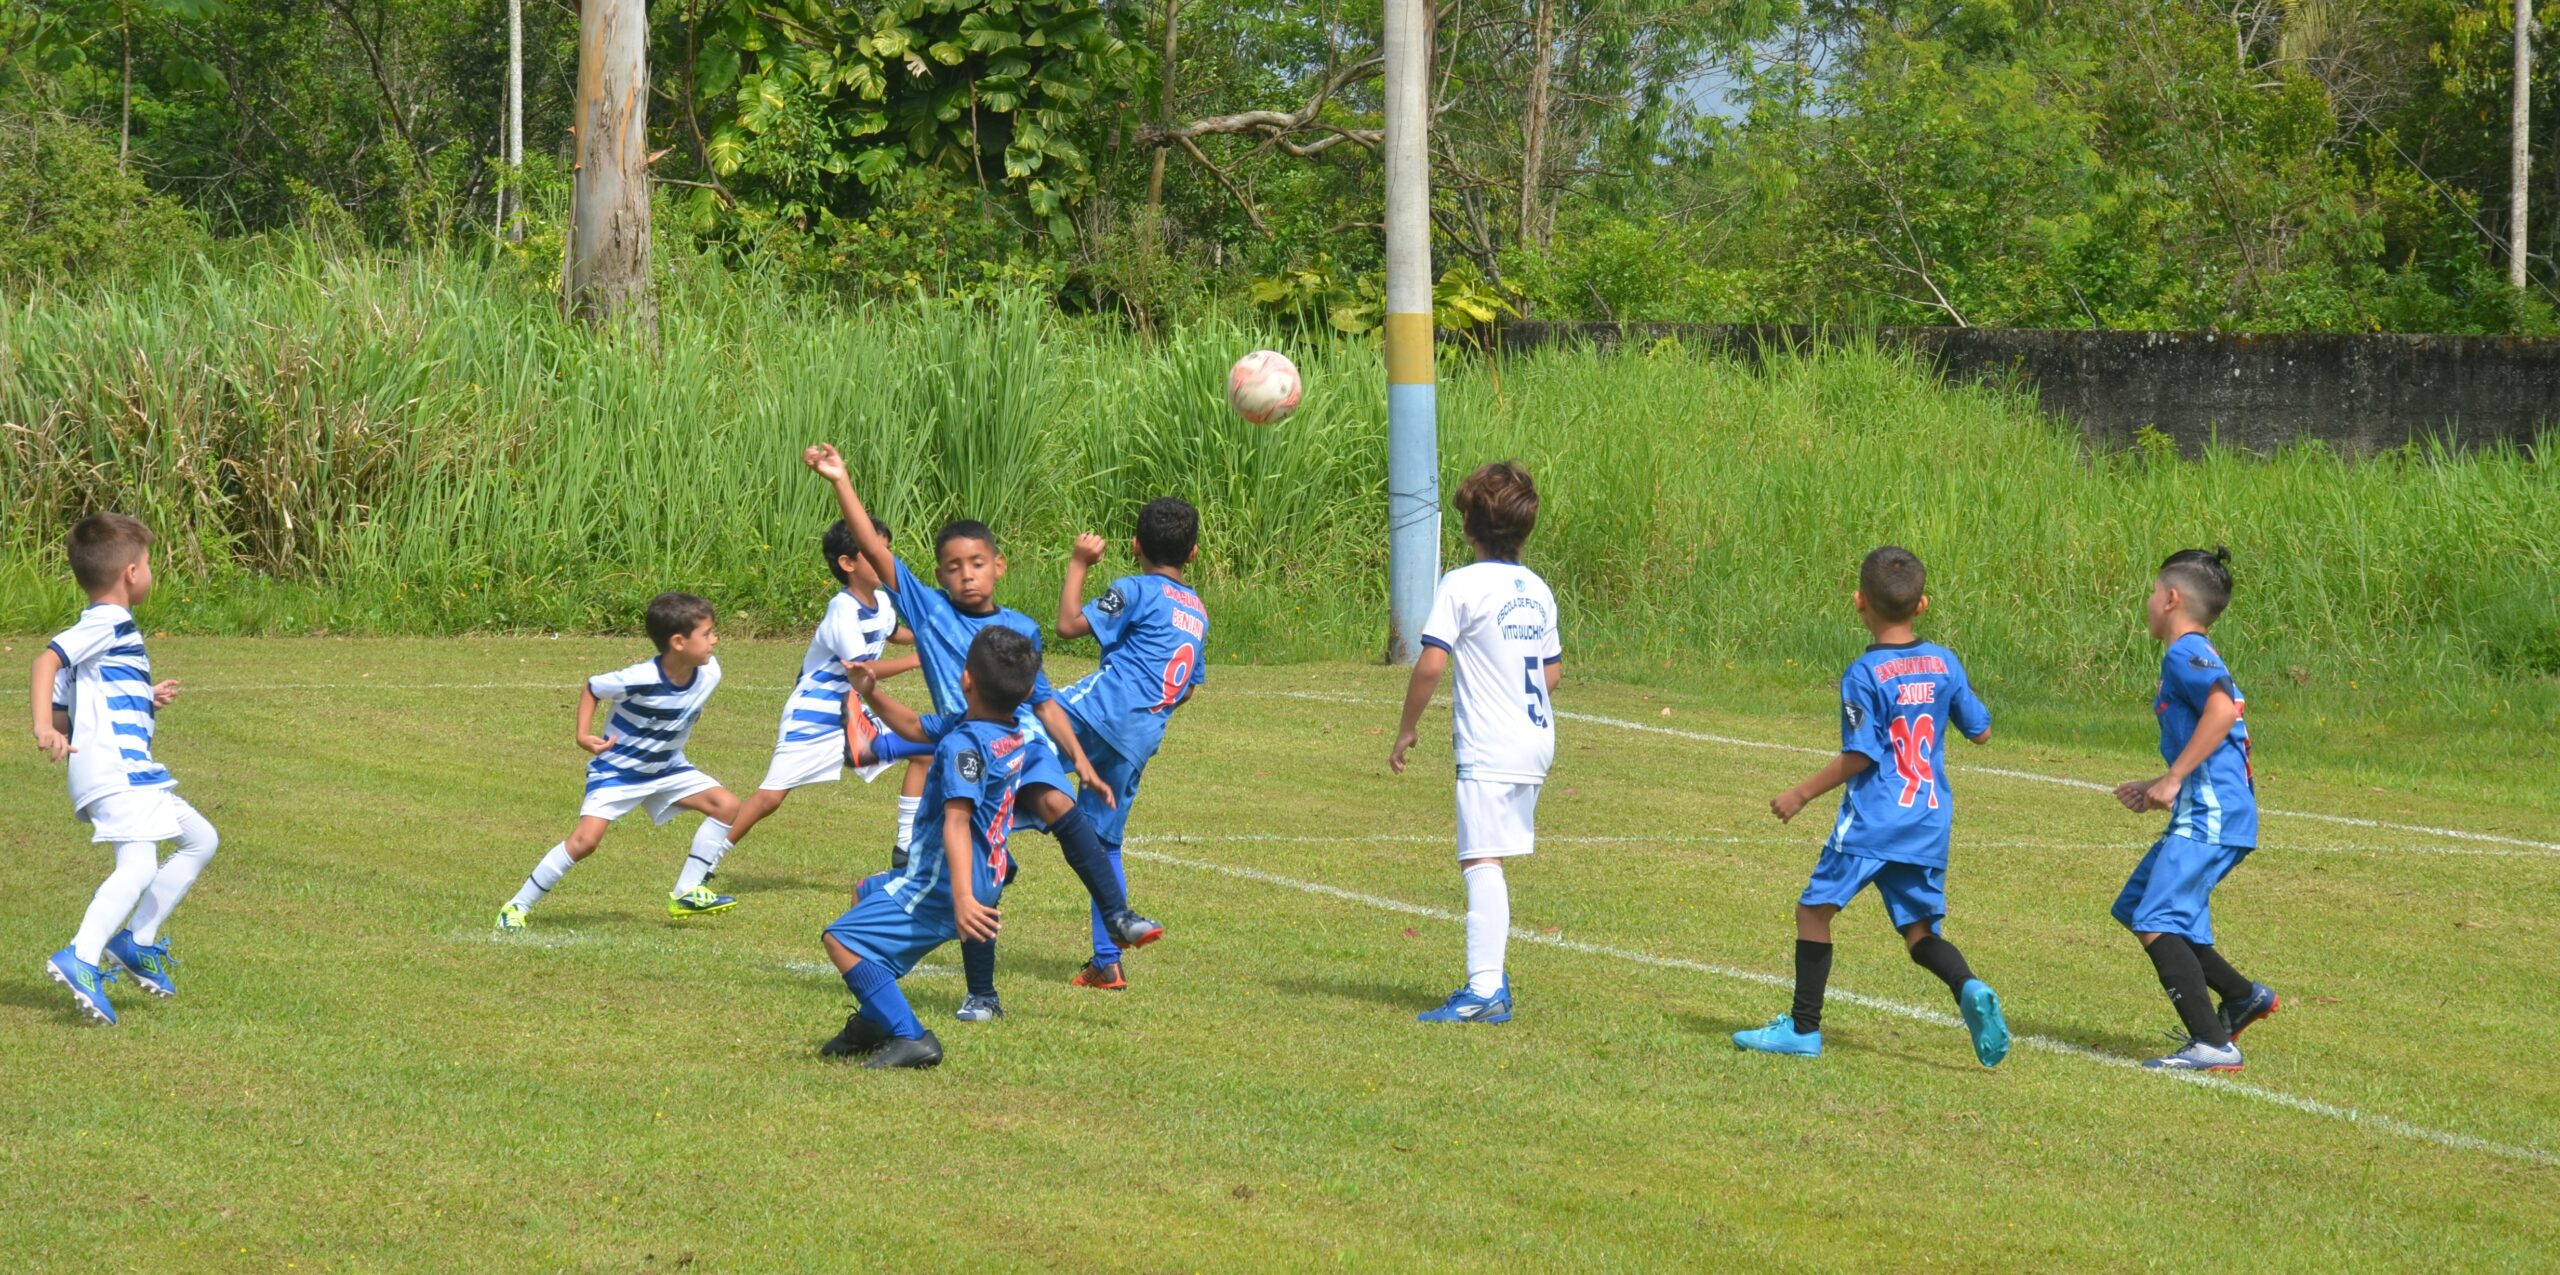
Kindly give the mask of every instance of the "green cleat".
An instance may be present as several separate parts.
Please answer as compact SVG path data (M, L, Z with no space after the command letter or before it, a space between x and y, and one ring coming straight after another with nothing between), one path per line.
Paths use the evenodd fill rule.
M735 906L736 900L731 896L716 894L705 886L696 886L690 890L672 897L668 906L670 918L679 918L723 912Z
M511 903L502 907L497 917L496 931L501 934L520 933L527 928L528 910L519 905Z

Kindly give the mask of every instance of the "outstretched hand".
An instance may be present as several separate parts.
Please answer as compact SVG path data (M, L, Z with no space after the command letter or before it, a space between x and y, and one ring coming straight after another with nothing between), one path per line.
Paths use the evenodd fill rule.
M151 699L155 709L167 707L176 698L180 684L177 679L168 679L154 685L151 689Z
M820 442L805 449L803 455L804 464L821 476L832 481L846 479L848 472L840 453L834 445Z

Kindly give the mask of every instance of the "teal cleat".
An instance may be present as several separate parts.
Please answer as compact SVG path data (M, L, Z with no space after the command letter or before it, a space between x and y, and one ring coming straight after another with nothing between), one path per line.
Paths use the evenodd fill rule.
M1498 1024L1512 1021L1513 1003L1506 975L1498 990L1492 996L1479 996L1464 986L1452 993L1442 1006L1417 1014L1417 1021L1424 1023L1471 1023Z
M1962 1018L1971 1037L1979 1061L1985 1068L1994 1067L2004 1059L2010 1048L2011 1039L1997 994L1990 986L1978 979L1968 980L1957 997Z
M48 976L69 990L83 1015L106 1025L117 1025L117 1017L106 995L105 984L115 978L113 971L101 971L98 966L80 959L72 947L66 946L47 959L46 968Z
M142 990L151 995L166 998L176 996L173 977L174 959L170 954L166 940L147 946L137 943L128 929L120 931L111 938L105 948L106 955L124 968Z
M1732 1033L1732 1039L1737 1048L1749 1051L1818 1058L1822 1050L1822 1038L1819 1030L1801 1033L1796 1030L1790 1015L1779 1015L1763 1028Z

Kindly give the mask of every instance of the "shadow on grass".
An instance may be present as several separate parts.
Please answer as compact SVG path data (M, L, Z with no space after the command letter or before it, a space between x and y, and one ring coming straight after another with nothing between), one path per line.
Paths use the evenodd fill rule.
M68 1024L78 1024L83 1020L69 993L49 980L40 978L37 982L0 984L0 1004L12 1005L55 1014Z
M1418 1012L1435 1006L1445 995L1408 983L1393 983L1354 978L1331 980L1299 977L1275 980L1273 986L1284 993L1315 998L1360 1000L1378 1005Z

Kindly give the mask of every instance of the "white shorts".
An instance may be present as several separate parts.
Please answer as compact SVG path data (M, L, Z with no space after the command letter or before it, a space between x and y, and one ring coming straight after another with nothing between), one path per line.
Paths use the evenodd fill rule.
M838 781L846 767L844 737L830 735L816 740L778 744L766 773L757 786L759 790L789 790L811 785ZM866 782L874 781L896 763L878 763L871 766L854 768L856 774Z
M655 824L664 825L676 816L678 802L702 792L721 787L718 781L697 769L687 769L644 782L606 786L589 793L580 812L580 818L593 817L613 822L636 809L645 809Z
M1534 813L1541 784L1460 778L1456 781L1457 855L1460 860L1528 855L1534 851Z
M180 820L183 815L198 815L191 806L168 787L109 793L96 798L76 813L78 818L93 825L93 843L163 842L177 839L181 835Z

